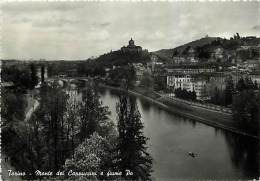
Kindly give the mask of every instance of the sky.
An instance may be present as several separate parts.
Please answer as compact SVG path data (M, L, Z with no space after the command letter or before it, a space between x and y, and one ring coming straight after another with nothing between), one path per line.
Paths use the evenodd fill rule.
M224 37L229 38L237 32L242 36L260 36L260 2L6 2L1 5L2 23L1 35L2 59L18 59L75 60L85 59L103 54L113 50L117 50L126 45L131 37L135 40L135 44L141 46L149 51L172 48L203 37L207 35L214 37Z

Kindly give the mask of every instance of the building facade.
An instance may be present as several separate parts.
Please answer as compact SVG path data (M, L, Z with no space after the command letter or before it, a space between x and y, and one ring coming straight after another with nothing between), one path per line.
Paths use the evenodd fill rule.
M179 88L184 89L188 91L195 91L196 95L198 100L205 100L209 99L206 88L207 84L207 80L202 78L194 77L190 75L180 74L171 74L167 75L167 87L172 89L175 90Z
M142 47L140 46L136 46L133 39L132 38L129 40L129 44L125 47L124 45L121 49L121 52L124 53L141 53L142 51Z

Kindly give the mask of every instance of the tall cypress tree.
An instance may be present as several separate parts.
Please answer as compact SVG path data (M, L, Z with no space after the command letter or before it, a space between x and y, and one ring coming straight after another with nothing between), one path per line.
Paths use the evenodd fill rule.
M31 73L31 88L33 89L38 83L37 71L35 65L33 64L30 65Z
M44 80L45 70L45 66L43 64L41 67L41 81L43 84Z
M143 135L143 125L141 121L141 116L138 110L136 102L134 98L128 97L125 93L119 97L119 103L117 104L118 124L119 138L117 150L118 150L118 158L117 162L118 170L122 171L124 179L137 180L150 180L152 164L152 159L147 150L146 144L148 139ZM127 175L127 169L133 173L132 175Z
M234 84L232 78L233 77L229 77L226 81L226 87L224 93L225 91L225 106L232 104L232 98L234 91Z

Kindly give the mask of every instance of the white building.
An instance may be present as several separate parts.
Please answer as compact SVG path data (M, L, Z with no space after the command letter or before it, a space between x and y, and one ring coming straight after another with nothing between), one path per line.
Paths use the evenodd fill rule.
M206 80L198 78L191 77L190 75L178 74L173 74L171 75L167 75L167 87L172 88L174 90L179 88L184 89L188 91L195 91L198 100L207 100L209 97L206 90L207 82Z
M185 88L186 89L191 81L191 77L189 75L179 74L174 74L172 75L167 75L167 87L172 87L174 89L180 88L183 89Z
M192 83L193 90L196 92L197 99L200 100L207 100L209 99L209 95L207 94L206 87L207 83L206 80L193 80Z

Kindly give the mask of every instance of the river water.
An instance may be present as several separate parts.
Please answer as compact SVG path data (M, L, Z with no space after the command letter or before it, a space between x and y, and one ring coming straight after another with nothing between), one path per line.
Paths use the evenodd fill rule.
M180 180L217 180L215 179L236 180L240 179L247 180L259 177L260 170L259 169L259 141L251 138L235 134L219 129L185 118L178 116L144 99L137 97L137 103L141 116L142 121L144 125L144 135L149 138L148 145L148 150L153 158L153 168L152 179L161 181ZM116 124L117 120L116 105L120 92L102 87L100 91L101 100L105 106L108 106L111 113L110 117ZM194 158L188 155L189 151L196 153L198 156Z
M154 171L152 175L153 180L172 180L215 179L225 179L229 180L246 179L258 178L259 174L259 142L251 138L234 134L199 123L192 120L181 117L161 108L158 106L141 98L137 98L137 102L144 126L144 135L149 138L148 144L150 152L154 160L153 169ZM102 89L101 94L101 99L104 105L109 106L111 113L110 118L116 121L116 104L118 101L118 95L121 94L117 91L106 89ZM198 154L198 156L194 158L186 154L190 151Z

